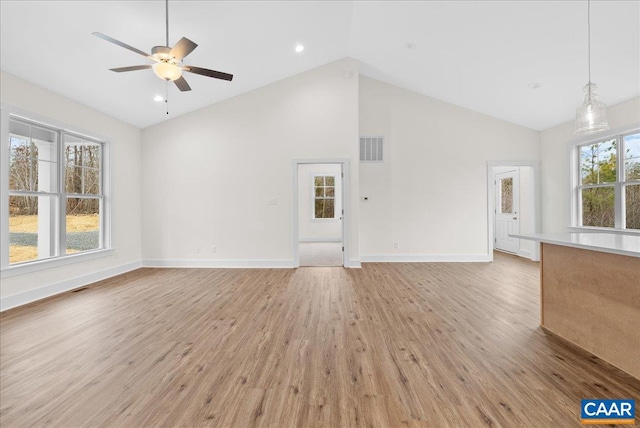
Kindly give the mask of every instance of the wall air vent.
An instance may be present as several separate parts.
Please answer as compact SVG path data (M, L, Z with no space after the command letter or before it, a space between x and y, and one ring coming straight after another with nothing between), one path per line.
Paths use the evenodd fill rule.
M383 142L384 138L381 136L369 137L362 136L360 139L360 162L383 162Z

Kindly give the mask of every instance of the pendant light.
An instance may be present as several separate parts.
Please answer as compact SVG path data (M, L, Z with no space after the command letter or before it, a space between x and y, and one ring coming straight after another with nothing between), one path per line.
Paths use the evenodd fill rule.
M583 87L584 100L582 105L578 107L576 113L575 134L584 135L603 131L609 128L607 117L606 105L598 100L597 89L597 85L591 82L591 31L590 8L590 0L587 0L588 18L588 62L589 82Z

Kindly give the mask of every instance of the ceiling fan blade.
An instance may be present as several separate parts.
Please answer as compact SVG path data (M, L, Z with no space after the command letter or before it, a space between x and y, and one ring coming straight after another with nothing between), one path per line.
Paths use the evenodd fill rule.
M127 44L112 38L102 33L98 32L93 32L92 34L102 39L117 45L146 57L151 58L150 55L142 51Z
M181 60L192 52L198 45L187 38L183 37L174 45L170 52L170 54L178 60Z
M191 88L185 79L181 75L181 77L175 80L174 82L180 91L184 92L185 91L189 91L192 89Z
M182 67L185 71L210 77L230 81L233 79L233 75L213 70L197 67L188 65Z
M135 65L137 66L133 66L114 68L110 69L110 71L119 72L137 71L138 70L149 69L153 67L150 65Z

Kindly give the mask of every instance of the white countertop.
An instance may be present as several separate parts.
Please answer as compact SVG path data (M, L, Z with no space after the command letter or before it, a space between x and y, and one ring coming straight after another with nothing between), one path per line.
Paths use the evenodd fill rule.
M527 234L510 234L510 236L521 239L531 240L546 243L604 252L640 258L640 235L628 235L608 233L595 233L582 232L578 233L567 233L549 234L545 233Z

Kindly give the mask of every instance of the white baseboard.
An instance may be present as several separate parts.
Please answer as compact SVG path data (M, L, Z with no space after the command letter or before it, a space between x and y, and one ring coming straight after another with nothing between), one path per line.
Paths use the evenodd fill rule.
M491 262L491 256L484 254L436 254L430 255L394 254L385 254L383 255L361 255L361 261L364 262Z
M519 250L517 254L518 254L518 256L532 260L533 259L532 252L527 250Z
M293 260L233 260L217 259L213 260L191 259L166 259L161 260L143 260L142 267L169 268L254 268L293 268Z
M362 268L360 259L351 259L349 260L345 260L344 263L344 267L347 268Z
M143 265L138 261L82 276L55 283L21 293L5 297L0 299L0 311L3 311L20 306L78 288L85 286L92 283L106 279L140 268Z
M317 238L312 237L308 238L299 238L299 242L342 242L342 238L341 237L335 238Z
M294 268L293 260L221 260L175 259L173 260L144 260L141 267L164 268ZM355 259L345 261L344 267L349 268L361 268L360 260Z

